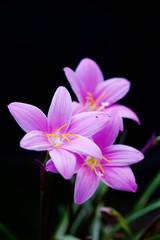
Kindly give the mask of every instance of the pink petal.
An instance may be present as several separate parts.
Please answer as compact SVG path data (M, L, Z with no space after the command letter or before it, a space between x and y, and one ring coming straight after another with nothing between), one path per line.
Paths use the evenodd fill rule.
M38 108L32 105L18 102L14 102L10 104L9 103L8 107L11 113L19 125L25 132L29 132L33 130L47 131L47 119L44 113Z
M144 158L144 156L141 152L134 148L129 146L118 144L114 144L116 145L112 145L105 148L103 152L105 158L106 156L106 158L113 163L109 164L111 163L107 163L112 166L124 166L136 163L140 161Z
M52 173L58 173L58 172L51 158L50 160L48 160L46 164L46 169L45 167L46 171L54 172Z
M62 148L70 151L76 153L93 157L98 158L96 159L100 159L102 158L102 154L101 151L97 145L92 141L85 137L78 135L78 137L73 137L70 141L70 143L68 143L68 142L62 145Z
M82 81L73 70L67 67L66 67L63 69L68 80L72 88L72 89L77 97L79 101L79 102L84 103L85 103L85 99L86 93L84 96L83 94L84 90L83 92L84 85L83 87L83 83Z
M123 78L111 78L101 83L97 86L96 93L96 98L97 98L103 94L104 93L105 93L104 97L102 99L103 102L108 102L109 105L111 105L119 100L125 96L129 90L130 86L130 82L127 79Z
M68 130L68 133L84 135L83 136L89 137L96 133L102 129L107 125L110 120L111 116L107 113L94 111L95 112L86 112L77 114L73 116L71 121L70 126Z
M127 166L123 167L104 167L103 165L103 169L105 173L105 176L102 176L101 179L103 182L112 188L117 189L115 190L129 191L136 192L137 188L137 186L134 175L130 167Z
M100 147L103 152L103 150L104 148L113 144L115 141L119 133L119 130L121 126L122 120L117 111L113 111L111 117L110 122L109 120L105 127L105 128L98 132L92 137L94 142Z
M120 116L124 118L128 118L133 120L136 121L140 126L140 121L138 117L134 111L133 111L129 108L125 106L119 104L115 104L113 105L109 108L116 109L118 111Z
M70 152L64 149L59 148L54 148L51 152L50 150L50 155L55 166L59 173L66 179L70 179L73 175L75 171L76 161L76 157Z
M99 184L99 178L95 173L94 171L90 172L90 168L87 166L82 166L79 170L77 174L75 185L74 198L75 203L77 204L81 204L88 200L95 192Z
M72 115L75 115L82 112L86 111L81 103L79 103L75 101L74 102L73 100L72 105L73 110Z
M37 130L33 131L32 131L26 134L22 139L20 143L20 146L23 148L30 150L41 151L50 150L54 147L48 142L48 139L45 135L44 137L44 133L40 131L35 131Z
M85 94L86 96L87 92L93 93L98 84L104 81L103 73L102 72L97 63L93 60L88 58L83 58L85 59L82 59L76 69L76 75L81 79L81 83L83 88L84 93L83 91L84 96Z
M68 123L68 126L65 126L63 129L62 127L62 132L66 131L70 123L71 118L72 114L72 102L71 97L68 91L65 87L59 87L56 91L53 97L49 110L48 115L49 133L54 133L57 129L61 127L65 124Z

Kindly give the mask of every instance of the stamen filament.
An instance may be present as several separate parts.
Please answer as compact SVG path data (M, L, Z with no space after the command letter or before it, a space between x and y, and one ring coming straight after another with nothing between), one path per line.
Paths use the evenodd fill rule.
M91 172L92 172L97 162L97 160L94 160L93 166L92 167L90 171Z
M69 124L67 123L65 124L56 130L57 133L60 129L61 129L67 125Z
M83 165L87 165L92 163L96 160L93 160L89 161L85 163L81 164Z
M79 136L72 134L64 134L62 135L68 136L79 137Z
M55 134L47 134L43 136L51 136L59 138L59 136Z
M68 139L66 136L66 134L61 134L66 140L70 143L69 137Z
M108 162L112 164L112 162L108 160L108 159L103 156L102 155L102 159L103 159Z
M103 174L104 175L105 175L104 171L99 161L98 160L98 164Z
M103 97L106 93L105 92L101 94L99 98L94 102L97 103L101 100L100 99L104 98Z

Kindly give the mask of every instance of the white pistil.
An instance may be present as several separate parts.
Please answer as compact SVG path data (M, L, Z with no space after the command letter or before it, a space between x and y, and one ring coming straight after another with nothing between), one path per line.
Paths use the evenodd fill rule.
M98 108L98 111L102 111L100 110L106 109L104 108L109 106L109 102L102 102L101 105L102 106Z

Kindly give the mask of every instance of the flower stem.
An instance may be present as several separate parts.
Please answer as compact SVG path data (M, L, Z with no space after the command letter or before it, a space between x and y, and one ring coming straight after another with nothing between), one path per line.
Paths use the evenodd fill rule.
M48 151L45 159L44 164L40 161L38 160L35 161L39 163L40 171L40 240L48 240L49 238L47 229L46 218L45 209L46 211L45 206L45 195L46 179L46 174L45 165L49 157L48 153Z

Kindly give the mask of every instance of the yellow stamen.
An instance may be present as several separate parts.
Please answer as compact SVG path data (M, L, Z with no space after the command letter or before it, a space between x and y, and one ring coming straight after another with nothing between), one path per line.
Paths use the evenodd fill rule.
M95 106L95 104L92 104L88 109L88 111L90 111L94 110Z
M66 134L63 134L61 133L62 136L70 143L69 137L68 139L66 136Z
M105 92L101 94L99 98L94 102L97 103L103 98L103 97L106 93Z
M68 136L79 137L77 135L71 134L64 134L63 135Z
M104 175L105 175L104 171L99 161L98 160L98 164L103 174Z
M100 95L96 100L97 101L94 101L93 96L92 94L88 92L87 94L90 95L85 98L90 100L90 105L88 109L88 111L91 111L95 109L96 105L103 97L106 93L105 92ZM96 110L98 110L102 107L97 107Z
M94 168L97 162L97 160L94 160L93 166L92 167L90 171L91 173Z
M87 94L90 96L85 97L90 100L91 104L93 104L95 102L91 93L88 92Z
M96 160L93 160L89 161L85 163L81 164L83 165L87 165L92 163Z
M108 160L108 159L103 156L102 155L102 159L103 159L108 162L112 164L112 162Z
M59 138L59 136L55 134L47 134L43 136L51 136Z
M65 124L55 131L57 132L61 129L67 125L69 124L67 123Z

